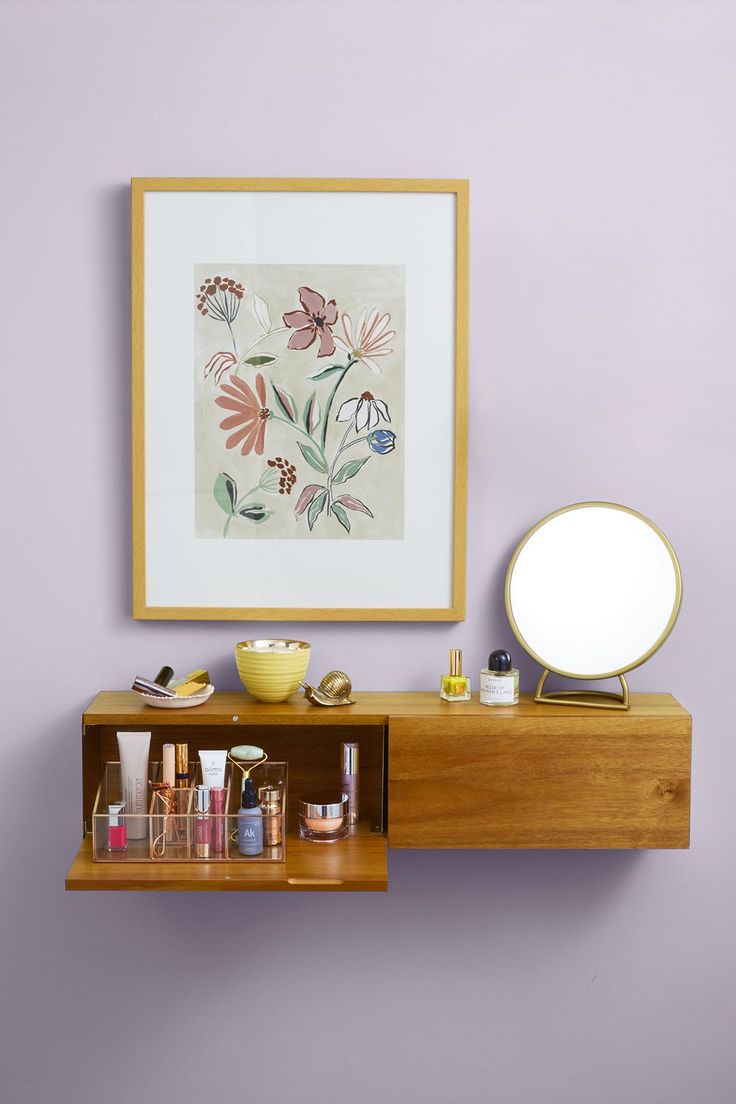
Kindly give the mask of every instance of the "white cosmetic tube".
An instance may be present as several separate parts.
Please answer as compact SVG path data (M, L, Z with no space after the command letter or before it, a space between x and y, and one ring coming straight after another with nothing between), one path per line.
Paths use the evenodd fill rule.
M201 765L202 781L205 786L220 788L224 787L227 750L199 750L199 756Z
M145 815L134 816L130 814L146 814L148 806L148 764L151 732L118 731L117 735L120 757L121 780L125 807L125 818L128 839L144 839L147 834L148 823Z

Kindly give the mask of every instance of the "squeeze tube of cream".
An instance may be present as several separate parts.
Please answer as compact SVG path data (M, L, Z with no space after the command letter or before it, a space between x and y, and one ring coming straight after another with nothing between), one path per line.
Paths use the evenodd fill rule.
M147 833L148 823L145 815L134 816L130 814L146 814L148 802L148 764L151 732L118 731L117 736L120 758L121 781L125 806L125 817L128 839L144 839Z
M220 788L224 785L227 750L200 750L199 754L203 784L210 787Z

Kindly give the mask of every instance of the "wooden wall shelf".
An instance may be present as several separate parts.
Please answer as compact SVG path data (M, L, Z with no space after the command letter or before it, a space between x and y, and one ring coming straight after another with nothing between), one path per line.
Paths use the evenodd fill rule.
M187 739L192 747L227 747L246 742L265 746L273 759L286 758L296 765L300 786L291 785L289 820L295 826L295 802L334 758L341 740L359 739L365 766L360 779L372 798L373 814L355 835L334 845L311 845L289 834L285 864L95 864L87 836L66 878L67 889L246 890L385 890L388 886L387 845L400 848L685 848L689 846L691 718L668 694L635 694L628 712L610 712L574 707L556 710L523 696L518 707L486 708L476 701L449 704L432 693L361 693L353 706L325 710L298 699L279 705L258 704L243 693L216 693L206 704L188 711L151 710L132 692L102 692L83 716L83 815L86 831L104 761L115 757L115 732L121 728L152 730L152 758L165 740ZM380 797L387 790L387 811Z

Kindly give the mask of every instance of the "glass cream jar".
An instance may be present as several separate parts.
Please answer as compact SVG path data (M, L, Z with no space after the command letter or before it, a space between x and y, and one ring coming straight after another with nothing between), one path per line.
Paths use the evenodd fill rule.
M300 802L299 819L299 834L301 838L314 842L333 842L345 838L349 831L349 798L348 794L342 794L339 800L325 803Z

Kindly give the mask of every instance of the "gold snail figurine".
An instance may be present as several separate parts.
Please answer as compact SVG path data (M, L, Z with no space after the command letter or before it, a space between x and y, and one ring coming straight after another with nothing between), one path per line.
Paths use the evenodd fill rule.
M317 688L305 683L301 683L305 693L305 697L313 704L324 706L336 706L354 704L354 700L350 697L352 690L352 684L348 675L344 671L334 670L327 673L321 681Z

